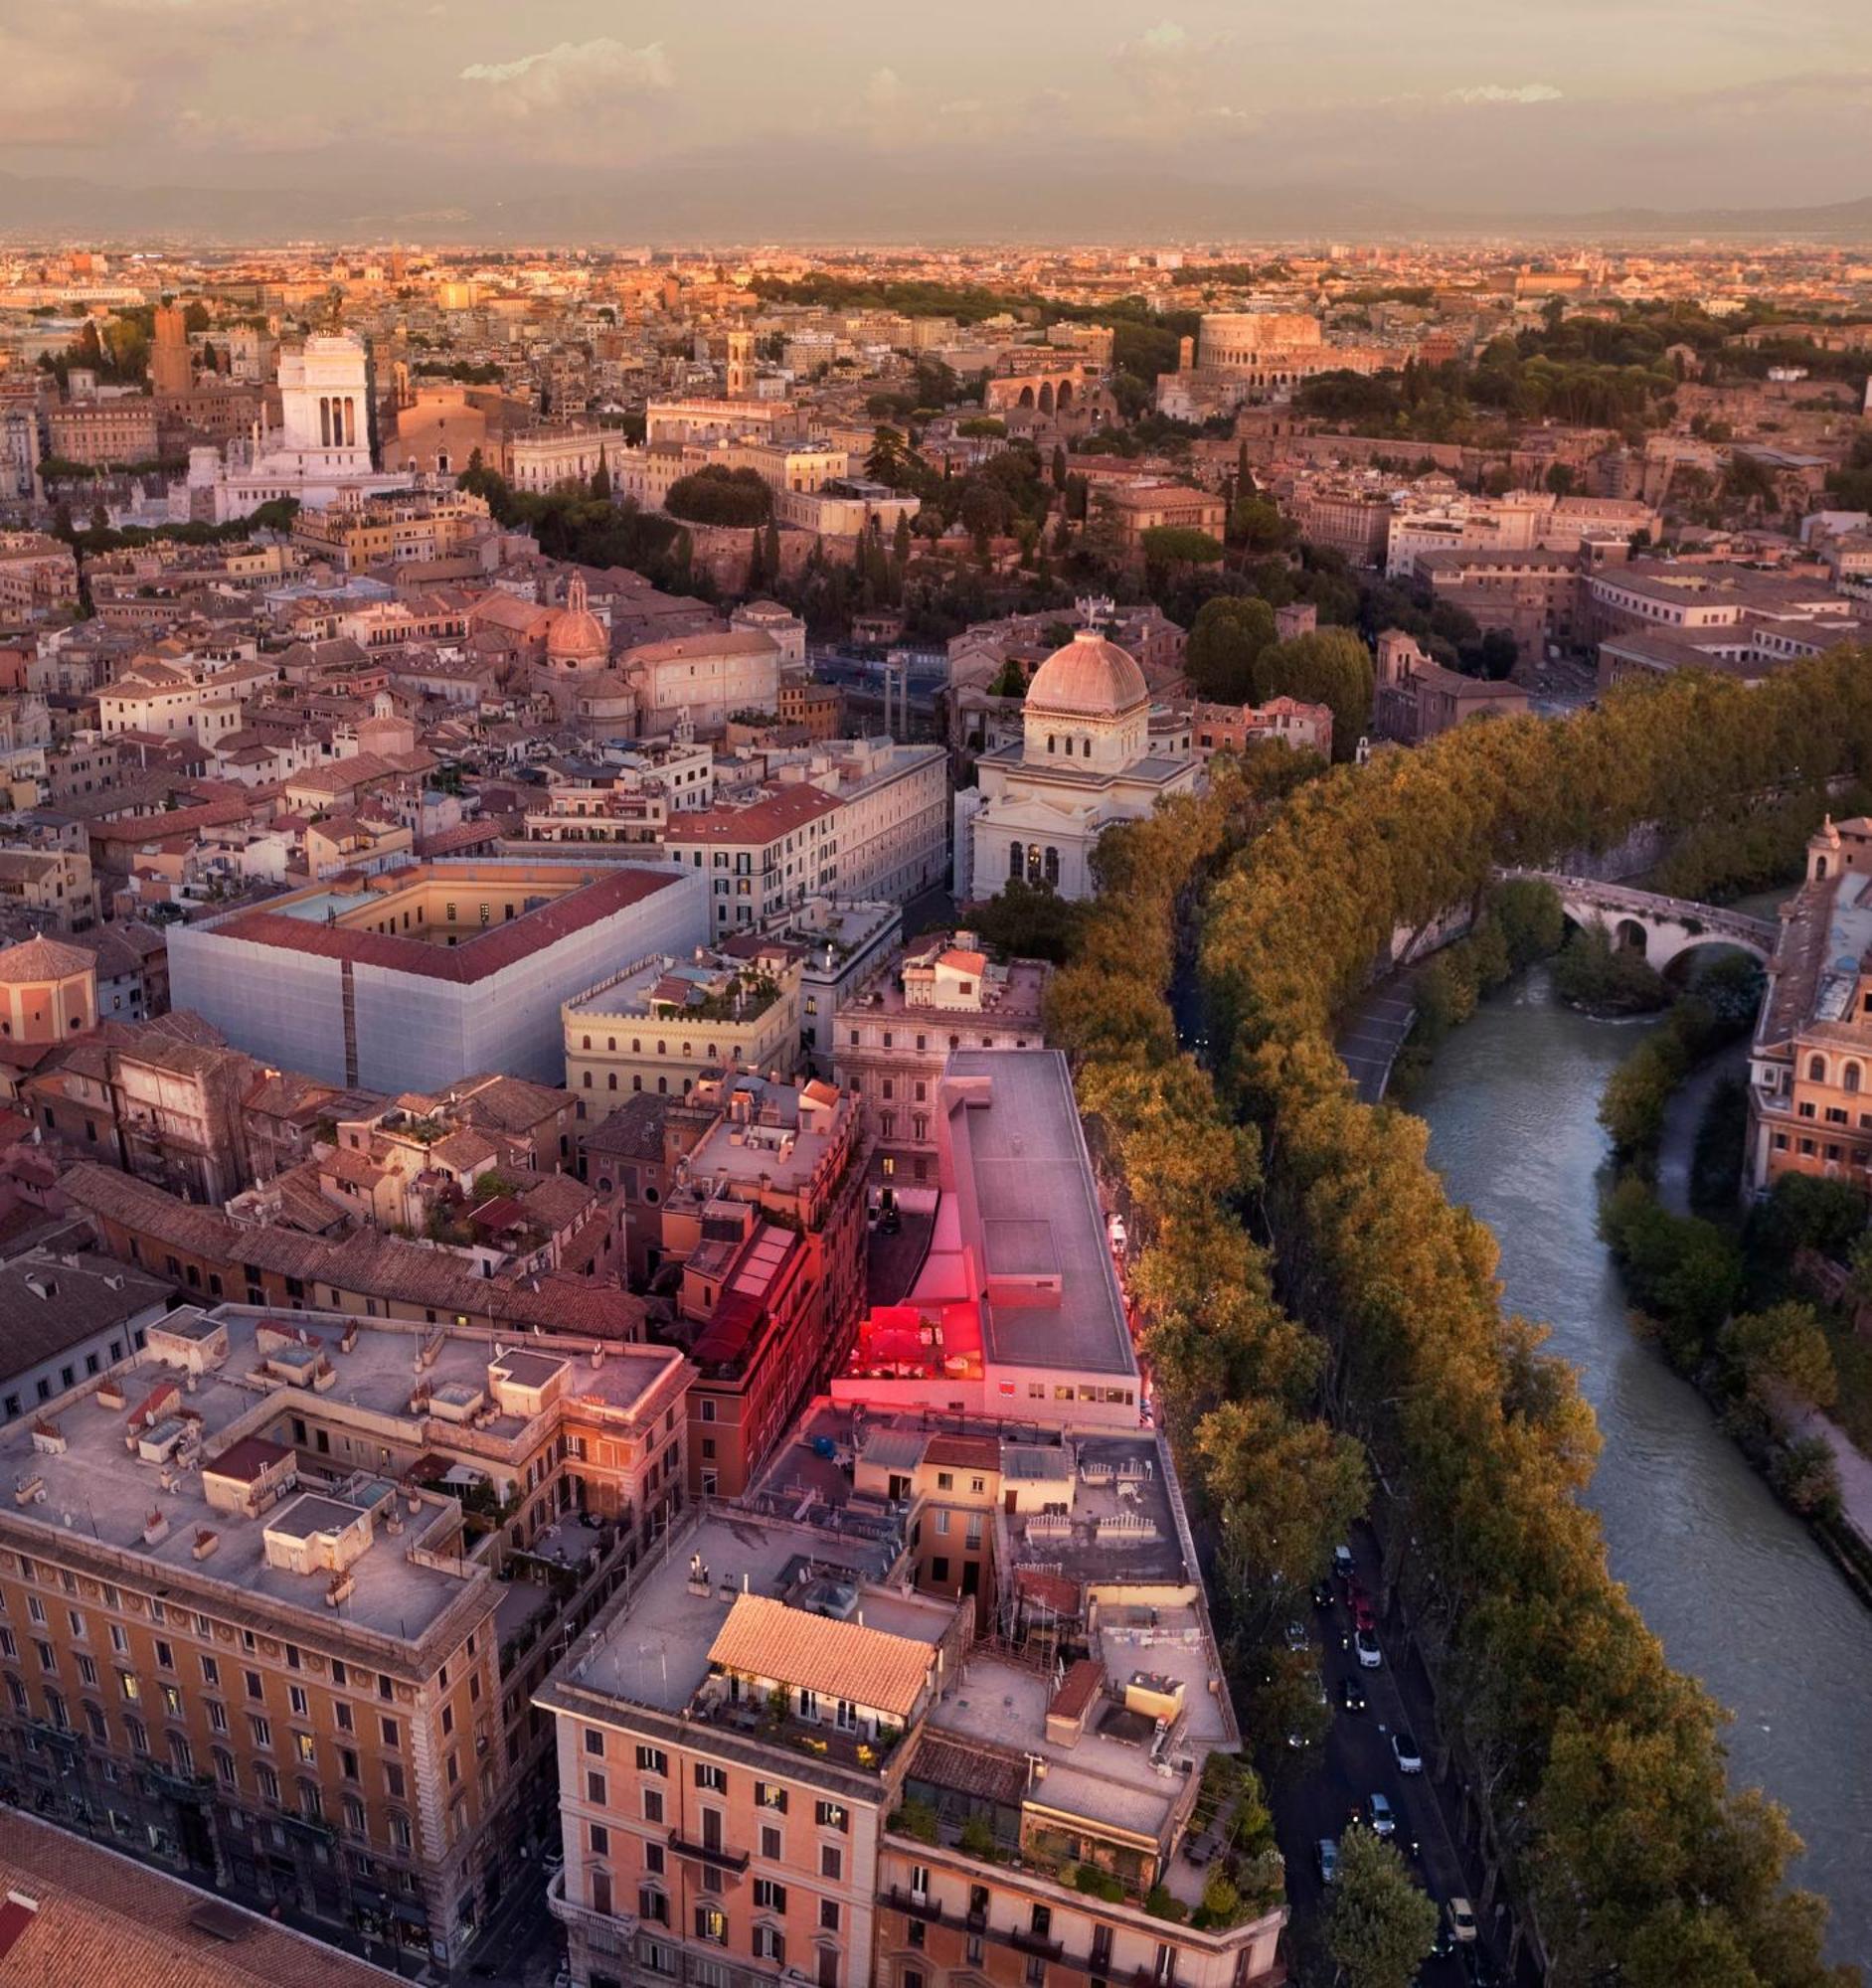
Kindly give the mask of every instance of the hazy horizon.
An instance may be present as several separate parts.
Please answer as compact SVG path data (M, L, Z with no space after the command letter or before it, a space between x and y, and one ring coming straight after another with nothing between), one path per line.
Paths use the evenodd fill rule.
M115 197L128 227L186 225L192 199L207 231L251 227L270 210L277 235L346 227L508 240L527 232L610 240L1108 240L1483 226L1637 209L1668 215L1820 208L1871 196L1872 12L1824 0L1579 0L1537 13L1473 0L1351 0L1337 11L1240 6L1213 0L1098 0L1010 9L957 0L935 27L906 12L817 0L783 14L729 0L687 17L621 0L537 0L522 11L479 0L335 1L317 14L272 0L100 0L0 26L13 102L0 145L0 232L99 223L95 210Z

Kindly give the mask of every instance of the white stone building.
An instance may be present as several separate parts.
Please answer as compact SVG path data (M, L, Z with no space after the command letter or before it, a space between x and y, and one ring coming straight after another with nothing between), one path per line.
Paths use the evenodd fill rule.
M1043 663L1028 685L1023 711L1023 743L984 753L977 761L977 788L956 793L954 805L955 893L958 900L994 896L1010 879L1049 885L1070 901L1093 895L1092 850L1106 826L1149 814L1162 796L1197 789L1201 763L1192 752L1152 753L1150 735L1150 698L1143 674L1132 657L1093 629L1084 629Z

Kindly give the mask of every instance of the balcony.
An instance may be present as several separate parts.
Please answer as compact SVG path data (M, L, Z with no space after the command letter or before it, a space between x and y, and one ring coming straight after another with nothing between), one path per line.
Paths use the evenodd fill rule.
M633 1914L604 1914L571 1901L565 1897L565 1874L563 1870L554 1876L547 1890L547 1904L550 1914L570 1930L582 1932L592 1950L620 1957L627 1952L638 1930L639 1920ZM668 1928L653 1928L666 1936Z
M679 1831L672 1830L668 1839L670 1849L679 1857L735 1874L745 1873L751 1862L751 1853L746 1850L734 1851L721 1846L710 1847L684 1838Z

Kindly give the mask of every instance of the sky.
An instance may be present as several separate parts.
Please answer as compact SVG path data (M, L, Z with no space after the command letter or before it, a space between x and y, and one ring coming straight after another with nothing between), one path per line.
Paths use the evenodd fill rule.
M371 216L404 228L568 226L625 243L710 234L721 240L1027 236L1077 240L1254 233L1258 225L1343 227L1363 214L1539 216L1618 208L1805 207L1872 195L1872 6L1861 0L948 0L923 10L899 0L88 0L0 7L0 228L30 226L51 182L82 180L118 191L128 213L156 187L215 191L236 211L277 195L292 222Z

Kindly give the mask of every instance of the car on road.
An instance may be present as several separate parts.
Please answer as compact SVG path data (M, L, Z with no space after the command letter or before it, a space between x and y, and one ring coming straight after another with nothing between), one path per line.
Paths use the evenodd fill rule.
M1354 1675L1349 1675L1341 1681L1340 1694L1343 1711L1354 1714L1365 1712L1367 1705L1367 1696L1361 1681Z
M1358 1664L1364 1669L1376 1669L1382 1666L1382 1652L1374 1634L1370 1630L1360 1629L1355 1634L1354 1641Z
M1322 1884L1330 1885L1336 1880L1338 1865L1338 1846L1336 1840L1329 1838L1320 1838L1315 1845L1315 1861Z
M1423 1770L1423 1759L1414 1740L1408 1732L1398 1730L1391 1735L1391 1749L1400 1773L1410 1775L1420 1774Z
M1309 1646L1309 1637L1305 1624L1297 1619L1288 1621L1285 1631L1286 1647L1294 1653L1304 1652Z
M1314 1607L1321 1610L1329 1610L1334 1604L1335 1597L1328 1581L1323 1580L1315 1583L1312 1589L1312 1598Z
M1470 1903L1465 1897L1457 1896L1447 1901L1445 1910L1449 1933L1452 1940L1459 1944L1470 1944L1478 1938L1478 1927Z
M1396 1825L1395 1812L1387 1796L1375 1791L1367 1797L1365 1808L1365 1822L1376 1836L1387 1839L1395 1835Z
M1333 1567L1335 1574L1350 1579L1355 1572L1355 1563L1349 1546L1341 1544L1335 1547L1333 1555Z
M1369 1602L1358 1598L1352 1605L1352 1616L1355 1629L1375 1633L1376 1621L1374 1612Z
M1456 1952L1455 1944L1446 1921L1440 1916L1433 1937L1432 1944L1427 1957L1434 1960L1447 1959Z

